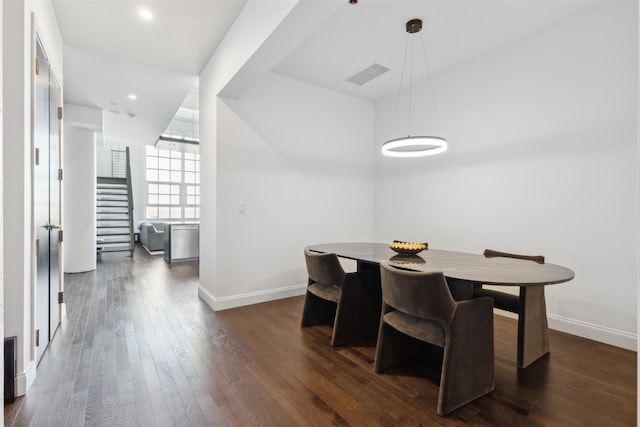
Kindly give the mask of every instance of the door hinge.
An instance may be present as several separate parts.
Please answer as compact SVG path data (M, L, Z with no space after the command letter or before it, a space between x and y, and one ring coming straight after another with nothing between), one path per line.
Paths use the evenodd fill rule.
M63 107L58 107L58 119L61 120L63 119Z
M35 345L37 348L40 344L39 342L40 340L40 332L38 328L35 332Z
M39 256L40 248L40 243L39 239L36 239L35 249L36 255L37 258Z
M61 169L58 169L58 180L61 181L63 180L63 169L59 168Z
M58 240L60 243L63 242L63 230L61 229L59 229L58 234Z
M39 148L36 148L35 151L35 164L36 166L39 165Z
M36 75L39 75L40 71L40 61L38 57L36 57L35 60L35 71Z
M58 300L59 304L65 303L64 302L64 292L62 291L61 290L58 294Z

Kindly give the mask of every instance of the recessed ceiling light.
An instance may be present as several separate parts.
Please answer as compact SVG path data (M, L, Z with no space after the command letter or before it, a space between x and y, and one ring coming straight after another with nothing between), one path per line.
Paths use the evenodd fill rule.
M144 19L145 20L152 20L153 18L153 16L150 10L148 9L139 9L138 13L140 17Z
M138 97L134 94L132 93L128 95L128 98L131 100L136 100L137 98Z

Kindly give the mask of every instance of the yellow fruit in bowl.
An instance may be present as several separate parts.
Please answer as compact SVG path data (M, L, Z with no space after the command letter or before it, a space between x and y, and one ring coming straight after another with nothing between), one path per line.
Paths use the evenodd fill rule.
M390 248L399 253L410 253L415 254L427 249L429 244L423 243L411 242L399 241L395 240L390 244Z

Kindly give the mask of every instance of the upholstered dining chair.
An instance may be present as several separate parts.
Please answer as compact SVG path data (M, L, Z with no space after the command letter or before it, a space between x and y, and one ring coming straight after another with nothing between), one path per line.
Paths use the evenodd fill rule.
M549 342L548 327L546 315L546 305L544 291L544 286L520 286L517 295L492 289L485 289L483 284L475 284L473 290L473 298L480 298L489 297L493 299L495 308L518 314L518 329L517 362L518 368L525 368L543 354L549 352ZM525 260L541 264L545 264L545 257L540 255L524 255L485 249L483 255L488 258L502 257ZM537 340L525 339L526 336L537 337ZM525 320L525 311L530 313Z
M308 283L301 324L302 327L325 324L333 326L331 345L336 346L345 344L350 341L376 334L378 326L379 310L380 303L370 302L372 291L375 295L375 289L368 289L364 288L367 275L353 272L346 273L342 267L335 253L318 253L305 249L305 257L308 275Z
M416 272L397 269L385 261L381 262L382 309L374 366L375 372L380 372L412 357L419 352L422 341L444 348L437 408L437 414L444 415L492 391L494 387L493 303L490 298L455 301L452 297L442 272Z

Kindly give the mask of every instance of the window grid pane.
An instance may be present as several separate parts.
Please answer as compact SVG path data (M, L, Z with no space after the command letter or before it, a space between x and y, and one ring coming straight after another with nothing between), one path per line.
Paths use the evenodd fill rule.
M147 146L146 153L147 204L145 212L148 219L192 220L199 218L199 154L168 150Z

